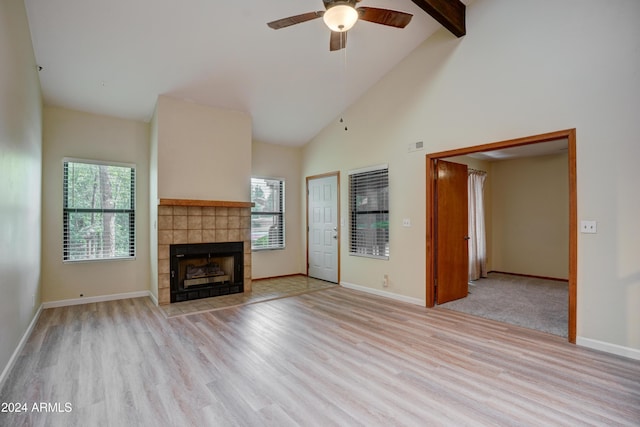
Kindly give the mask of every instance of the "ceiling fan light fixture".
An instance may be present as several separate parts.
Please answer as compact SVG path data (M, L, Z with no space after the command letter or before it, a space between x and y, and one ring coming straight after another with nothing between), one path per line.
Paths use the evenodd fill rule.
M358 13L354 7L346 4L337 4L326 10L323 16L324 23L333 31L338 32L344 32L349 30L354 26L358 19Z

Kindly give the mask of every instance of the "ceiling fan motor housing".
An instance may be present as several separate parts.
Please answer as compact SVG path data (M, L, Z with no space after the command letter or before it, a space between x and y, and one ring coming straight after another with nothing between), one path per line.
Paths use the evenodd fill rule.
M323 0L326 9L328 9L336 5L347 5L353 7L351 8L355 8L356 3L360 2L362 0Z

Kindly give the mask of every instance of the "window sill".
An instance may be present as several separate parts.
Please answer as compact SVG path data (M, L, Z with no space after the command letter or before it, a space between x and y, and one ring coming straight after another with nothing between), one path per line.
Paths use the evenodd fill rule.
M389 260L389 256L387 254L386 256L382 255L363 254L357 253L349 253L350 256L360 257L365 258L369 258L383 260Z
M135 261L137 257L133 256L135 257L128 257L108 258L94 259L72 260L63 260L63 264L89 263L96 262L103 262L126 261Z

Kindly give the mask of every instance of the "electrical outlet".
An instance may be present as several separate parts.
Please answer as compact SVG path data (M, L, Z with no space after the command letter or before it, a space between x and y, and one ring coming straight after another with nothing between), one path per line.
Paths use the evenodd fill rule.
M597 233L597 221L593 220L582 220L580 224L580 232L583 233L593 234Z
M403 221L403 227L411 227L411 222L410 218L404 218Z
M383 287L385 287L385 288L389 286L389 279L387 274L385 274L383 278Z

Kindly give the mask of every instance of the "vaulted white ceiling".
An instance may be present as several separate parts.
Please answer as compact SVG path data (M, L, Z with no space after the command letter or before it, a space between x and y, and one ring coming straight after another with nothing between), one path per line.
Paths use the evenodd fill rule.
M215 107L247 112L252 116L254 140L295 146L306 143L407 55L441 26L410 0L364 0L358 5L392 9L411 13L415 16L404 30L361 21L348 33L347 50L329 52L329 30L320 19L277 30L268 28L266 23L283 17L325 9L321 0L108 0L25 0L37 64L41 66L40 79L45 103L88 112L145 121L151 119L158 95L167 95Z

